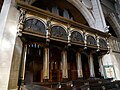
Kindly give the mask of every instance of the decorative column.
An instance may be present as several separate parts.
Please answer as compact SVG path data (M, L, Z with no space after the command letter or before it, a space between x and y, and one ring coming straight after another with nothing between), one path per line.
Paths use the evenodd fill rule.
M27 49L27 44L24 44L23 47L23 49L21 61L20 71L20 75L19 84L23 83L21 82L24 81L25 77L24 79L25 73L25 69L26 61Z
M65 79L63 80L68 79L68 74L67 61L67 51L65 50L64 49L61 53L62 65L62 78Z
M99 56L99 72L101 73L101 77L105 78L104 77L104 71L103 67L102 56Z
M76 55L76 60L77 66L78 78L83 78L82 65L81 59L81 55L80 52L77 52Z
M89 64L90 74L90 78L95 77L94 66L92 53L90 53L89 58Z
M47 82L49 78L49 48L47 47L44 48L44 53L43 66L43 76L44 82Z

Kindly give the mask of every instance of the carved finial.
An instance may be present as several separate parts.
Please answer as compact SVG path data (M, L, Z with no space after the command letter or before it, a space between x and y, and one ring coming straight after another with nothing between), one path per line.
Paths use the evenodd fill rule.
M105 32L109 33L107 32L109 32L109 27L111 26L106 26L105 28L104 26Z

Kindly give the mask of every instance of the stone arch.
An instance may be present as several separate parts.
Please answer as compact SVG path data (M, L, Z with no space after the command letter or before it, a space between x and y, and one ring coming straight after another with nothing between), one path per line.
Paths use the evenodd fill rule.
M67 0L67 1L77 8L82 14L88 23L90 27L95 28L94 21L95 23L95 21L92 15L86 7L82 4L80 0L79 1L75 0Z
M106 19L109 23L113 29L118 38L120 38L120 30L119 32L120 27L118 22L114 14L112 13L110 14L107 16L106 15Z
M89 25L90 27L95 28L95 19L94 18L88 9L82 4L80 0L75 1L77 0L65 0L67 1L73 5L75 8L76 6L76 8L80 13L81 11L81 15L82 14ZM36 1L38 0L32 0L31 3L31 4L35 2Z

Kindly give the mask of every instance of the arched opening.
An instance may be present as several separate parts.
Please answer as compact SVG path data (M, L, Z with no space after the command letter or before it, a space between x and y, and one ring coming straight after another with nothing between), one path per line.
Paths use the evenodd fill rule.
M67 40L67 36L68 36L64 28L60 26L53 26L51 30L51 37L54 37L63 39Z
M45 32L45 27L44 23L39 20L35 19L29 19L25 21L24 26L24 30L33 32L40 33L45 35L46 31Z
M27 48L28 48L27 51L26 61L25 70L25 82L29 82L27 83L34 82L43 82L43 74L42 76L43 72L43 48L36 44L32 44L32 43L28 45Z
M99 41L100 48L107 48L107 43L104 39L100 38Z
M68 52L67 58L68 62L67 60L68 64L68 78L71 80L76 80L77 78L77 68L76 57L76 53L74 51L70 50Z
M99 66L98 55L95 53L93 53L92 56L93 56L93 60L94 66L95 76L96 78L100 78L101 76L99 69L100 67Z
M49 82L58 82L62 81L62 68L61 55L61 50L60 50L56 47L52 47L54 48L50 48L50 53L49 66L49 73L50 71L49 76Z
M88 24L84 17L83 16L72 4L65 0L36 0L32 5L36 7L47 11L55 14L69 19L72 20L76 21L77 22L81 23L88 26Z
M84 79L88 79L90 77L90 73L88 61L88 56L86 54L82 53L81 56L82 65L83 77Z
M89 35L88 37L87 35L87 44L92 45L97 45L97 43L94 37Z
M81 33L80 33L76 31L75 31L71 33L71 41L74 42L83 42L84 40L84 38Z

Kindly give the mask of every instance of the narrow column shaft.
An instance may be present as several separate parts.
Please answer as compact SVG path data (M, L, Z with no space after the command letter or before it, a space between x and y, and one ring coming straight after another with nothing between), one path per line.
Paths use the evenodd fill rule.
M90 58L89 63L90 75L90 77L95 77L94 67L93 58L92 54L90 54L89 58L90 56L89 60Z
M44 80L48 80L49 78L49 48L44 48L44 54L43 67L43 78Z
M76 54L76 60L77 66L78 78L83 78L82 65L81 59L81 55L78 51Z
M20 71L21 69L20 73L21 73L20 77L23 81L24 80L25 72L26 59L27 51L27 47L26 43L23 47L22 58L21 63L21 67Z
M68 79L68 74L67 61L67 51L65 50L63 50L61 54L62 64L62 78L66 79L67 77Z
M101 74L101 76L104 76L104 72L103 67L102 57L99 57L99 68L100 66L99 70Z

